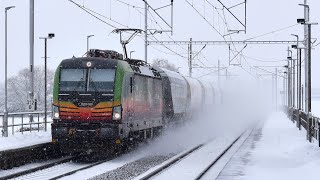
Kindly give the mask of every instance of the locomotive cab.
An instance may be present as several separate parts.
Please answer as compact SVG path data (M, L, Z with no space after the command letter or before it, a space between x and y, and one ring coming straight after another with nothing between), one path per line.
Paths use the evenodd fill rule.
M122 118L119 112L113 114L112 109L116 103L114 103L114 89L115 81L116 63L111 60L101 60L98 58L84 58L78 59L67 60L61 64L59 75L59 86L58 91L59 111L54 113L54 117L63 120L61 121L76 120L80 122L106 120L118 120ZM94 64L102 64L104 63L108 64L104 68L100 68ZM78 61L83 63L79 66L74 62ZM54 109L57 110L56 106Z

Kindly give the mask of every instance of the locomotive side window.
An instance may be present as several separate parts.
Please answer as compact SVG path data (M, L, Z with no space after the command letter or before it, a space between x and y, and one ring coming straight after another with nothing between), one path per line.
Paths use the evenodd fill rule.
M85 85L86 77L86 69L61 69L60 91L77 91L84 92L86 84Z

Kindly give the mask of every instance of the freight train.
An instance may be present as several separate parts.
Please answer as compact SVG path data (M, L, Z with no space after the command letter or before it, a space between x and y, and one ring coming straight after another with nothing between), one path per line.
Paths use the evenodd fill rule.
M88 149L97 150L115 150L126 146L131 143L153 137L159 134L163 128L181 121L185 119L200 109L204 105L213 104L215 100L214 89L212 85L208 83L204 83L197 79L185 77L178 73L161 68L152 66L140 60L128 59L123 59L122 55L114 51L93 49L88 51L85 57L66 59L61 62L56 71L54 79L53 105L52 142L58 144L63 151L68 152L80 152Z

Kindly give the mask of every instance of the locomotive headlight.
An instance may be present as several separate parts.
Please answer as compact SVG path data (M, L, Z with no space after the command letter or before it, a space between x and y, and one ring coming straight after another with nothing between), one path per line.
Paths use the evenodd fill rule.
M57 111L54 115L54 118L58 119L59 117L59 113Z
M120 106L116 106L118 107L113 107L113 120L121 120L122 114L122 107Z
M54 106L54 104L52 109L53 117L52 115L53 119L59 119L60 117L59 111L59 107L58 106Z
M114 119L120 119L121 117L120 113L115 113L114 115Z

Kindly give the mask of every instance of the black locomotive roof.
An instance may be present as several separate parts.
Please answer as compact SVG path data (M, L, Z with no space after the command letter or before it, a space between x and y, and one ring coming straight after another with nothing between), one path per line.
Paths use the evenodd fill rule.
M76 58L66 59L61 62L60 67L63 68L89 68L87 67L96 68L116 68L118 62L117 61L119 60L111 59L96 57L82 57L80 58Z

